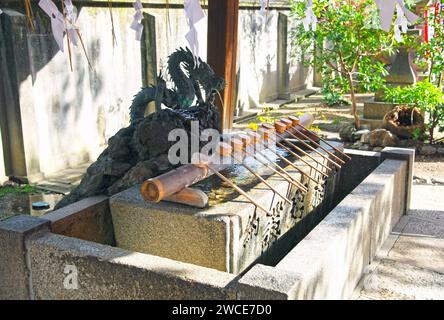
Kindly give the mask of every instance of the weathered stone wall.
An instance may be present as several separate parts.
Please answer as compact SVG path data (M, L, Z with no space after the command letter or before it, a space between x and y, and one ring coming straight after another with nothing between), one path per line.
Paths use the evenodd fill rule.
M109 137L128 124L128 109L133 96L143 84L151 83L158 69L165 70L166 57L178 47L186 45L185 35L188 30L182 7L173 1L168 13L163 7L165 2L144 1L144 13L151 15L151 20L146 16L145 34L143 43L135 41L134 31L129 28L134 11L131 1L120 1L114 5L113 14L118 45L113 46L110 18L107 1L74 1L80 12L78 22L92 66L89 68L81 47L72 49L73 73L69 68L68 53L59 52L51 34L47 17L39 8L35 7L36 32L27 27L21 0L6 0L0 5L4 12L0 15L1 27L0 56L0 78L5 92L0 92L0 124L3 135L7 174L23 177L36 181L57 171L82 163L95 160L106 145ZM290 60L281 65L278 77L278 57L279 41L288 36L278 33L278 16L289 12L280 1L272 2L275 7L269 11L267 23L263 24L256 6L251 9L246 0L241 7L239 27L239 56L238 105L245 110L258 104L279 97L279 91L290 91L304 86L308 78L299 62ZM206 33L202 32L200 39L201 57L206 58ZM282 83L289 88L279 89L279 76L289 78ZM201 25L205 31L206 22Z

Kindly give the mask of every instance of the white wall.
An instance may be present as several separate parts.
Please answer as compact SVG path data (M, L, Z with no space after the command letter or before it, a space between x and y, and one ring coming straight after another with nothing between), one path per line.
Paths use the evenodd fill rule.
M37 145L34 152L38 154L41 172L48 175L65 168L96 159L106 145L108 139L129 122L128 110L133 97L142 86L141 71L140 42L134 41L134 31L129 28L133 11L131 8L117 9L113 11L117 41L117 45L113 47L110 18L107 10L95 8L84 8L80 11L79 24L92 68L90 68L81 47L72 47L73 73L69 68L68 54L60 51L43 64L42 68L38 69L39 59L46 59L42 55L40 35L30 36L30 53L34 58L30 60L30 69L38 71L31 73L26 80L21 82L20 89L22 99L30 95L30 99L21 101L22 118L24 139L36 136Z

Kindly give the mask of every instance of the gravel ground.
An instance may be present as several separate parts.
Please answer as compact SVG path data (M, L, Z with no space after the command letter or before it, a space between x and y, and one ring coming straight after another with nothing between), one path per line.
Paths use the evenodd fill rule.
M444 156L424 156L418 155L415 160L414 173L415 176L437 178L444 179Z

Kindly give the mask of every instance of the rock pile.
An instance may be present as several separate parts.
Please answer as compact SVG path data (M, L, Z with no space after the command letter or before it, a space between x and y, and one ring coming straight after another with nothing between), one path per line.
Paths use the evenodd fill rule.
M84 198L100 194L111 195L115 194L142 182L147 179L161 174L174 168L168 160L168 149L177 142L167 140L169 132L174 129L184 129L190 138L192 121L199 121L199 130L218 127L218 111L210 104L203 104L199 106L190 107L184 112L171 109L165 109L150 115L142 120L118 131L108 142L108 146L97 159L88 169L79 186L74 189L56 205L56 209L78 201Z

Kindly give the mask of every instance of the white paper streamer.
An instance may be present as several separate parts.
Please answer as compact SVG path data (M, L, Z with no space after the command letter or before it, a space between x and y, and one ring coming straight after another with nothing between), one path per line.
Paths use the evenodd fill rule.
M394 36L397 41L400 42L404 39L403 38L402 34L403 34L407 33L408 29L408 21L402 9L399 5L396 5L397 18L396 19L394 23Z
M39 5L42 10L50 17L51 21L51 26L53 35L56 42L62 52L64 51L64 45L63 40L65 29L65 20L63 14L59 11L57 7L52 0L40 0Z
M184 5L185 14L187 19L188 24L190 28L189 32L185 36L190 46L190 48L194 56L196 65L199 66L199 47L198 34L197 30L195 26L199 21L205 18L205 15L200 4L200 0L185 0Z
M399 5L399 7L407 21L413 24L420 18L405 7L404 0L373 0L378 6L380 11L380 15L381 25L382 29L387 32L390 31L395 11ZM402 17L399 15L398 13L398 17ZM397 24L399 25L400 20ZM399 32L399 30L397 31L394 32Z
M318 20L314 13L313 8L313 0L309 0L307 4L306 11L306 15L304 19L302 21L305 31L310 31L310 29L314 31L316 31L317 27L317 24Z
M261 0L261 8L259 12L262 17L265 17L267 13L267 5L269 1L267 0Z
M143 30L143 25L141 22L143 18L142 9L143 7L140 0L136 0L133 5L136 11L134 15L132 23L130 27L131 29L135 30L136 34L136 39L137 41L141 41L142 34Z
M64 0L65 7L66 13L66 17L59 11L57 7L52 0L40 0L39 5L42 10L50 17L51 21L51 26L53 35L60 50L64 53L64 35L66 32L69 39L74 46L78 46L79 39L77 31L78 28L75 24L77 20L77 9L73 5L71 0Z
M72 1L70 0L64 0L66 13L66 26L65 24L66 31L71 42L74 46L77 46L79 41L78 34L77 30L79 29L77 25L76 27L77 17L77 8L73 6Z

